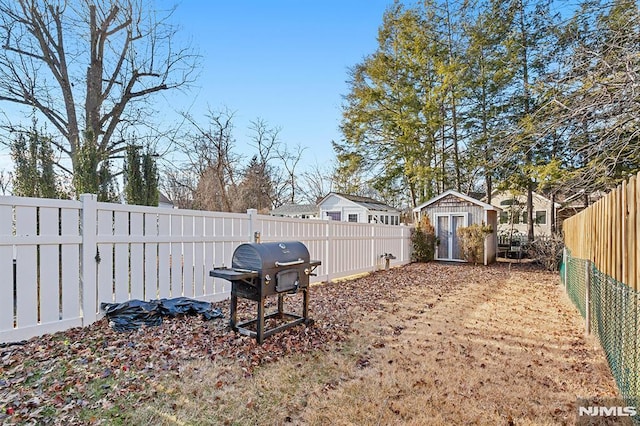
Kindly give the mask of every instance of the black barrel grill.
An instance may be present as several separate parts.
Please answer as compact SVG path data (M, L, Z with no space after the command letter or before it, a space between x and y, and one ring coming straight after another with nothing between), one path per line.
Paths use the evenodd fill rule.
M246 335L256 338L259 345L268 336L301 323L308 323L308 297L309 277L315 275L314 271L322 263L317 260L310 260L309 252L303 243L296 241L287 242L245 243L237 247L233 254L231 267L215 268L210 272L210 276L230 281L232 285L230 307L230 325L232 329ZM237 323L237 303L239 297L257 302L257 317L251 320ZM298 292L302 292L302 315L284 312L284 295ZM278 311L265 316L265 301L267 296L278 295ZM287 321L277 326L265 331L265 321L271 318Z

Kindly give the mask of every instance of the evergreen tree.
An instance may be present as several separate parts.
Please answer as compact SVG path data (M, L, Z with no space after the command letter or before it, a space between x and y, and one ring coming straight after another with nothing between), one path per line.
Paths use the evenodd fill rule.
M59 198L61 194L54 170L54 156L50 139L40 133L37 129L37 123L35 119L28 135L20 134L11 144L11 153L15 166L15 172L13 176L13 193L17 196L45 198Z
M126 204L154 206L157 206L159 197L158 190L158 179L157 168L154 157L149 150L141 155L139 146L129 144L125 151L125 158L123 168L124 196Z
M87 131L84 136L84 141L77 154L73 177L73 184L77 198L82 194L96 194L99 202L118 202L116 186L113 173L111 170L109 158L103 153L101 154L96 148L91 132Z
M245 211L250 208L254 208L263 213L274 207L271 203L271 198L274 188L272 180L269 174L268 167L254 155L244 171L242 175L242 179L238 187L239 202L238 211Z
M437 134L443 127L441 79L437 72L442 63L442 48L432 1L422 8L405 8L398 3L386 11L378 38L379 47L377 51L351 70L350 92L346 97L341 128L345 140L335 145L339 154L340 167L351 172L358 170L366 172L367 184L378 191L396 187L408 187L410 202L414 205L435 193L437 181Z

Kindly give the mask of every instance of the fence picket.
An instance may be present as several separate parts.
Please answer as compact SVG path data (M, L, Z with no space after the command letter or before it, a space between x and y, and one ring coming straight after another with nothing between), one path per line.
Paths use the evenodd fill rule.
M626 181L623 182L620 196L621 198L621 209L620 213L621 229L621 255L623 259L628 259L628 234L627 223L628 215L627 192L628 190ZM628 266L628 262L621 262L621 282L629 283Z
M127 241L129 232L129 213L125 211L114 211L114 235L117 239L115 246L115 290L114 295L115 301L122 301L129 300L130 292L129 257L129 245Z
M144 214L139 212L131 212L129 216L130 229L129 234L131 241L129 245L130 254L129 259L130 281L130 291L131 299L145 299L144 288L144 244L140 242L143 235L143 228Z
M165 241L158 244L158 289L160 298L170 298L171 296L170 288L171 260L170 243L168 242L170 235L170 216L166 214L160 214L158 218L158 235L160 239Z
M635 263L636 267L635 278L632 283L628 283L632 287L637 291L639 290L640 280L640 243L637 241L640 236L640 215L637 210L640 203L640 171L636 177L635 184L635 203L633 207L634 212L635 216L635 220L636 238L634 242L636 248L632 253L632 255L635 255Z
M19 327L26 327L35 326L38 321L38 277L37 244L30 245L18 245L16 249L17 269L16 307L17 311L16 322ZM16 206L16 236L27 237L33 237L37 234L36 231L37 222L36 215L37 208L33 206Z
M171 277L170 281L171 285L170 287L171 297L177 297L183 294L182 287L182 272L183 268L182 253L182 243L180 242L182 239L182 221L183 217L179 215L173 215L170 221L171 227L170 231L171 235L171 251L170 255L171 261Z
M145 242L144 247L144 296L146 300L153 300L159 298L158 283L158 244L154 242ZM144 233L145 237L158 237L158 219L156 214L146 213L143 215L144 227Z
M203 241L196 241L194 244L194 258L193 262L194 266L194 297L202 297L205 293L205 270L206 266L204 262L204 255L205 245ZM194 217L194 235L200 240L202 240L204 236L204 217Z
M56 244L43 244L39 246L39 296L40 322L45 323L57 322L60 318L60 314L59 271L59 246ZM45 237L55 237L59 235L59 208L53 208L41 207L39 210L39 235Z
M114 266L113 262L114 253L113 244L106 243L102 244L98 244L99 261L98 266L98 301L103 302L110 303L114 302ZM108 236L112 236L114 232L113 215L113 211L107 210L98 210L98 233L99 237Z
M9 276L9 279L0 279L0 331L13 329L14 325L14 271L13 267L14 257L14 250L12 245L8 244L0 244L0 271L10 271L5 273L5 278ZM13 234L13 206L9 205L0 205L0 242L9 241Z
M192 238L194 234L194 218L191 214L183 217L183 236L186 237L183 247L182 267L183 271L182 294L186 297L195 297L193 276L194 268L194 260L193 256L194 252L194 243Z
M63 244L61 248L61 259L60 259L62 275L61 280L62 304L62 320L71 320L80 316L80 303L81 299L80 286L80 245ZM79 236L80 215L78 209L63 208L61 215L61 230L62 236L69 237L75 237Z
M632 283L635 281L636 273L636 261L635 252L637 249L636 208L636 177L632 176L627 187L627 215L626 219L627 225L627 255L628 261L626 283Z

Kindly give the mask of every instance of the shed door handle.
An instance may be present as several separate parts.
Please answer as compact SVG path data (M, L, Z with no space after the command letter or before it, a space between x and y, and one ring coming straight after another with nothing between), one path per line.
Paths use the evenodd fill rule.
M298 265L304 263L304 260L302 259L298 259L298 260L287 262L280 262L276 261L275 264L276 267L285 266L285 267L288 266Z

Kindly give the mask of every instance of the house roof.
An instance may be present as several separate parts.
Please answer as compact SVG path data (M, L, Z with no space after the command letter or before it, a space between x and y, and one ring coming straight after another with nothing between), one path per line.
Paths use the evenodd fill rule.
M485 210L499 211L503 210L498 207L488 204L470 196L460 193L454 190L449 190L421 204L412 210L415 212L419 212L426 207L450 195L460 198L473 204L477 205L481 207Z
M161 192L159 192L158 195L158 200L159 204L164 204L171 205L173 206L174 204L168 197Z
M341 193L331 192L320 201L317 205L320 205L329 197L333 195L337 196L352 202L361 206L371 211L399 212L399 210L372 198L361 196L346 194Z
M286 204L281 206L270 211L271 216L272 215L318 215L318 206L311 204Z

